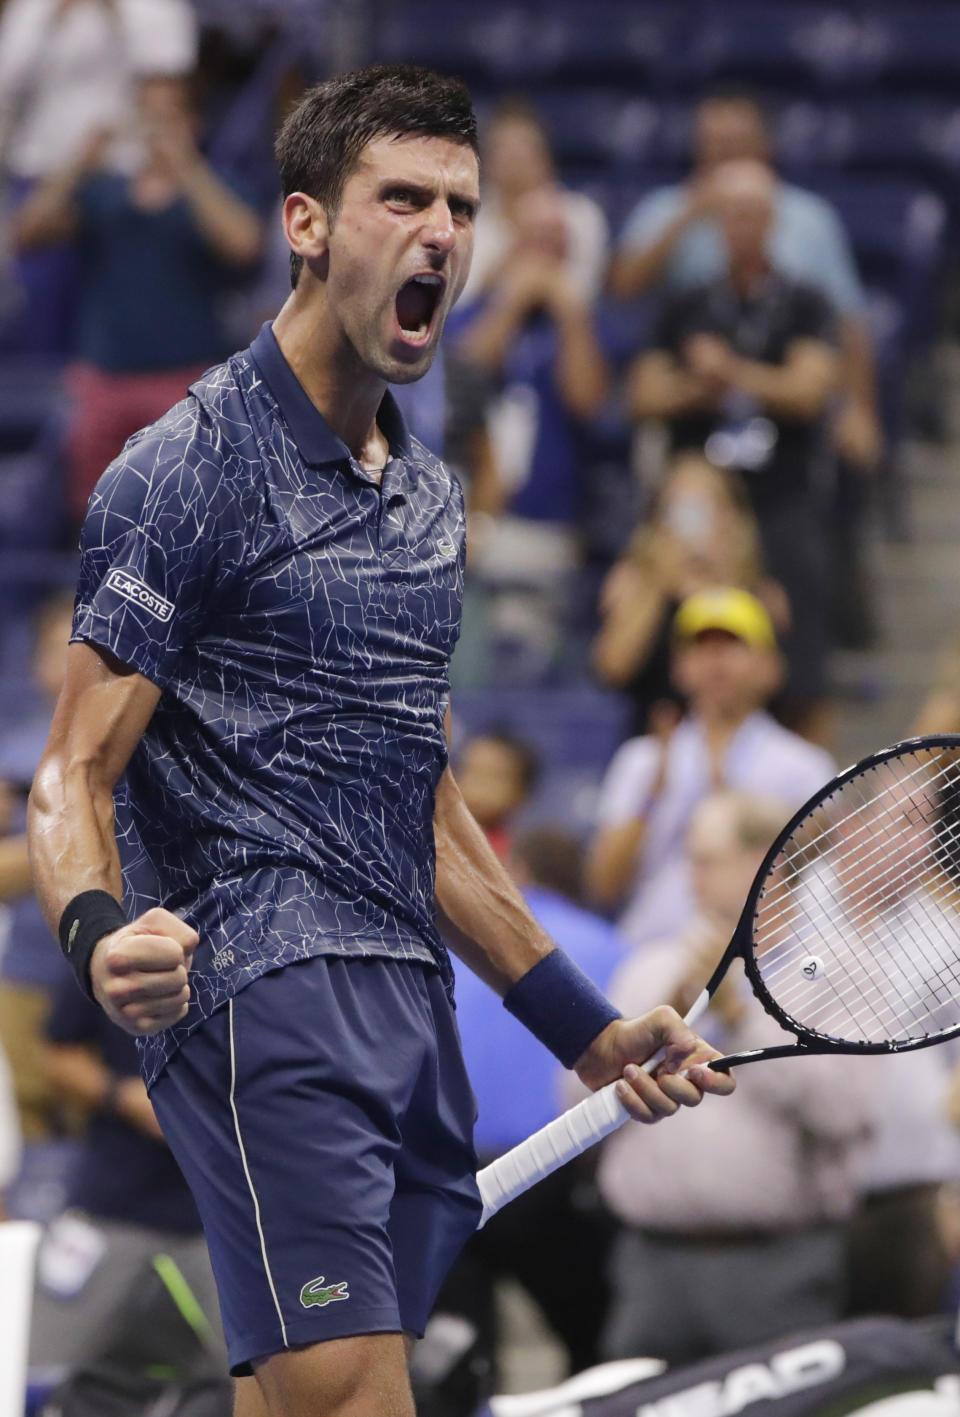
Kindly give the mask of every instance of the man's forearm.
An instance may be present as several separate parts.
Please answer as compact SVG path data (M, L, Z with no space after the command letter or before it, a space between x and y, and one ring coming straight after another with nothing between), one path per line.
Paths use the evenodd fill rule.
M77 163L60 170L36 188L25 201L12 220L12 237L14 246L22 251L54 243L67 237L76 225L77 215L73 197L83 176L83 168Z
M620 903L630 881L637 869L639 852L646 834L646 817L640 814L626 823L601 829L589 855L587 865L587 882L590 895L595 903L604 908L612 908Z
M833 384L826 369L800 369L788 361L784 366L743 359L737 359L732 372L731 382L739 389L753 396L772 414L799 419L815 419L824 409Z
M438 789L435 819L437 905L457 933L451 945L469 967L501 995L555 946L553 940L542 930L465 804L451 773L447 770Z
M491 374L500 374L505 354L521 325L524 312L514 301L501 298L492 300L489 306L476 320L466 332L459 345L459 349L465 359Z
M574 298L567 298L555 311L559 342L557 365L557 378L564 401L569 411L579 418L591 418L598 412L606 396L608 387L608 372L606 362L597 342L589 309Z
M202 158L198 158L181 173L182 190L192 209L196 223L205 239L217 255L227 263L241 267L252 264L260 255L263 239L263 226L257 214L230 190Z
M63 769L55 757L46 760L37 775L30 798L28 820L30 858L37 897L52 932L56 934L65 906L79 893L92 890L106 891L119 900L122 893L121 867L115 835L112 791L105 785L91 784L84 768Z
M661 279L668 261L672 258L678 239L689 224L692 216L687 206L673 218L656 238L643 247L626 248L617 255L612 265L609 280L610 294L623 299L632 299L645 293Z

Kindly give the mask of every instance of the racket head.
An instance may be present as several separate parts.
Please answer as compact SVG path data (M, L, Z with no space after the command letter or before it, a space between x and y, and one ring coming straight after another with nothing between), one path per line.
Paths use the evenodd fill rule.
M960 734L907 739L859 761L829 782L794 814L770 848L759 868L731 943L707 987L712 995L734 957L742 957L752 989L766 1010L797 1039L799 1051L880 1054L918 1049L960 1035Z

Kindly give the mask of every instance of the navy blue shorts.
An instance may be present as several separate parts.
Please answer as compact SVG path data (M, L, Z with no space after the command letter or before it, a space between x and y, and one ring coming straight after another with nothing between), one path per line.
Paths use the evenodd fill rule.
M255 980L196 1029L165 1067L150 1092L160 1123L198 1203L216 1279L233 1375L249 1375L252 1360L316 1341L377 1332L422 1334L445 1273L480 1219L472 1130L476 1107L461 1055L454 1013L437 971L428 965L388 959L323 956L296 963Z

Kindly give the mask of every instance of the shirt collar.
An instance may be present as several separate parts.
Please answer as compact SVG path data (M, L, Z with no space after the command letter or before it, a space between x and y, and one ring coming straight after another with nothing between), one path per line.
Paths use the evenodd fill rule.
M357 466L345 444L334 432L311 400L283 355L269 322L266 322L252 343L249 353L277 403L304 460L313 466L337 462ZM401 459L408 475L414 472L410 434L391 391L386 390L377 413L377 423L387 439L391 456Z

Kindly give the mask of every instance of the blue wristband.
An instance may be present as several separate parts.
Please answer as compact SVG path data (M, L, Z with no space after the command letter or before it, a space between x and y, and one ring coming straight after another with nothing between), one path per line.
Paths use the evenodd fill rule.
M570 1068L608 1024L622 1016L593 983L561 949L554 949L511 986L503 1000L504 1006L556 1056L565 1067Z

